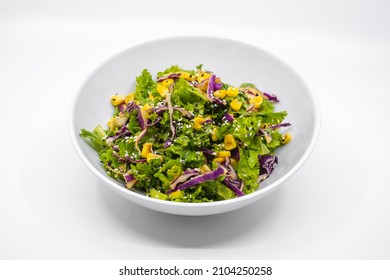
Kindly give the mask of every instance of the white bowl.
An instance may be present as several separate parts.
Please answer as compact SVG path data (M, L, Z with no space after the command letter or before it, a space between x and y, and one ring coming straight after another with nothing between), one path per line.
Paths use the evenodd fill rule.
M316 99L306 86L302 80L292 69L279 59L261 49L244 43L226 39L206 37L178 37L148 42L125 50L111 58L95 70L75 97L70 109L70 127L71 139L78 154L87 167L111 189L131 201L143 206L154 210L173 214L199 216L226 212L246 206L259 200L278 188L282 183L296 172L308 158L312 151L319 135L320 121L319 107ZM185 203L164 201L148 197L141 193L126 189L122 184L107 176L99 160L97 153L79 137L80 129L85 128L91 130L98 124L105 125L112 114L112 107L109 101L111 95L117 93L126 93L135 87L135 79L145 67L153 74L173 65L178 65L183 68L194 69L198 64L203 64L204 69L211 70L228 83L237 85L247 81L255 84L264 91L276 94L280 100L276 110L287 110L289 114L285 120L293 124L290 130L293 136L292 142L276 151L279 161L270 177L262 183L260 188L254 193L241 197L225 201L202 203Z

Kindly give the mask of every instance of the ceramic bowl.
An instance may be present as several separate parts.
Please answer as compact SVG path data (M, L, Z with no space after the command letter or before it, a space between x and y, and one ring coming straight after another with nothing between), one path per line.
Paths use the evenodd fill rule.
M300 77L287 64L268 52L258 47L234 40L208 37L177 37L153 41L129 48L112 57L100 66L91 74L75 97L70 107L70 130L71 138L77 153L88 168L109 188L132 202L154 210L172 214L198 216L222 213L238 209L258 201L277 189L303 165L310 155L319 136L320 118L318 102ZM122 184L107 176L99 160L97 153L79 137L81 127L91 130L98 124L105 125L112 114L112 107L109 101L111 95L117 93L128 93L135 87L134 80L145 68L154 74L173 65L178 65L183 68L192 69L202 63L204 68L211 70L229 84L238 85L244 82L252 82L264 91L276 94L281 102L276 105L276 110L288 110L287 121L293 125L289 130L293 136L293 140L289 144L276 151L279 161L270 177L261 184L261 188L249 195L224 201L204 203L185 203L164 201L148 197L141 193L126 189Z

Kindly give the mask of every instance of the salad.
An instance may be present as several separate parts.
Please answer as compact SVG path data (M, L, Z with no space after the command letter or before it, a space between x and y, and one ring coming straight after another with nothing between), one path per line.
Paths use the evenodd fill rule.
M143 191L148 196L158 199L181 202L205 202L225 200L246 195L258 189L261 182L269 177L278 161L275 150L291 141L291 134L287 132L282 135L280 128L289 127L290 123L284 122L287 111L275 112L275 103L280 102L276 96L259 90L254 84L244 83L237 87L224 82L219 76L210 71L205 71L201 64L193 70L185 70L176 65L157 73L156 80L146 68L136 79L135 91L126 95L116 94L111 97L113 108L113 115L105 127L98 125L91 131L82 128L80 136L98 152L101 163L109 176L121 181L126 188Z

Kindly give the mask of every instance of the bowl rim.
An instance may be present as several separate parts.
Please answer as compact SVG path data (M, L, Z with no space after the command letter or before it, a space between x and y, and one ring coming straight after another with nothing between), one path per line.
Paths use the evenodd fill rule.
M269 193L274 190L299 170L309 158L313 151L319 139L321 127L321 110L318 97L307 85L295 69L273 54L257 46L239 40L213 36L175 36L145 41L142 43L131 46L110 56L94 68L92 72L86 77L78 88L78 90L71 98L68 109L68 129L72 144L78 156L87 167L94 174L110 187L126 196L131 196L133 202L140 200L148 204L153 204L178 208L188 208L201 209L232 204L244 203L244 201L254 200L261 197L264 193ZM112 60L130 51L142 48L148 45L184 39L185 40L211 40L224 41L230 43L238 44L248 48L253 48L262 52L276 61L295 75L310 97L314 107L313 115L314 123L314 128L312 136L308 146L304 153L294 166L287 172L274 182L247 195L227 200L201 203L181 202L168 201L152 198L134 191L132 191L114 182L109 178L98 171L87 158L77 141L79 136L76 132L75 120L75 112L76 104L84 88L91 79L101 68Z

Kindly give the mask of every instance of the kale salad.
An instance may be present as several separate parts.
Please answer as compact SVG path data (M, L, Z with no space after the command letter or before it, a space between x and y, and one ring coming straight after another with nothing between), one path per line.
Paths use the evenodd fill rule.
M289 127L291 123L283 122L288 112L275 110L275 103L279 102L277 96L262 91L253 84L247 82L237 86L226 83L212 71L207 71L200 65L193 70L185 70L176 65L158 73L155 79L146 68L136 79L135 90L127 95L117 94L110 96L114 114L105 127L98 125L91 131L82 128L80 136L98 152L101 163L107 174L123 183L124 187L145 192L147 196L163 200L182 202L205 202L225 200L250 194L260 187L261 182L269 177L278 161L274 151L292 140L290 132L280 133L281 128Z

